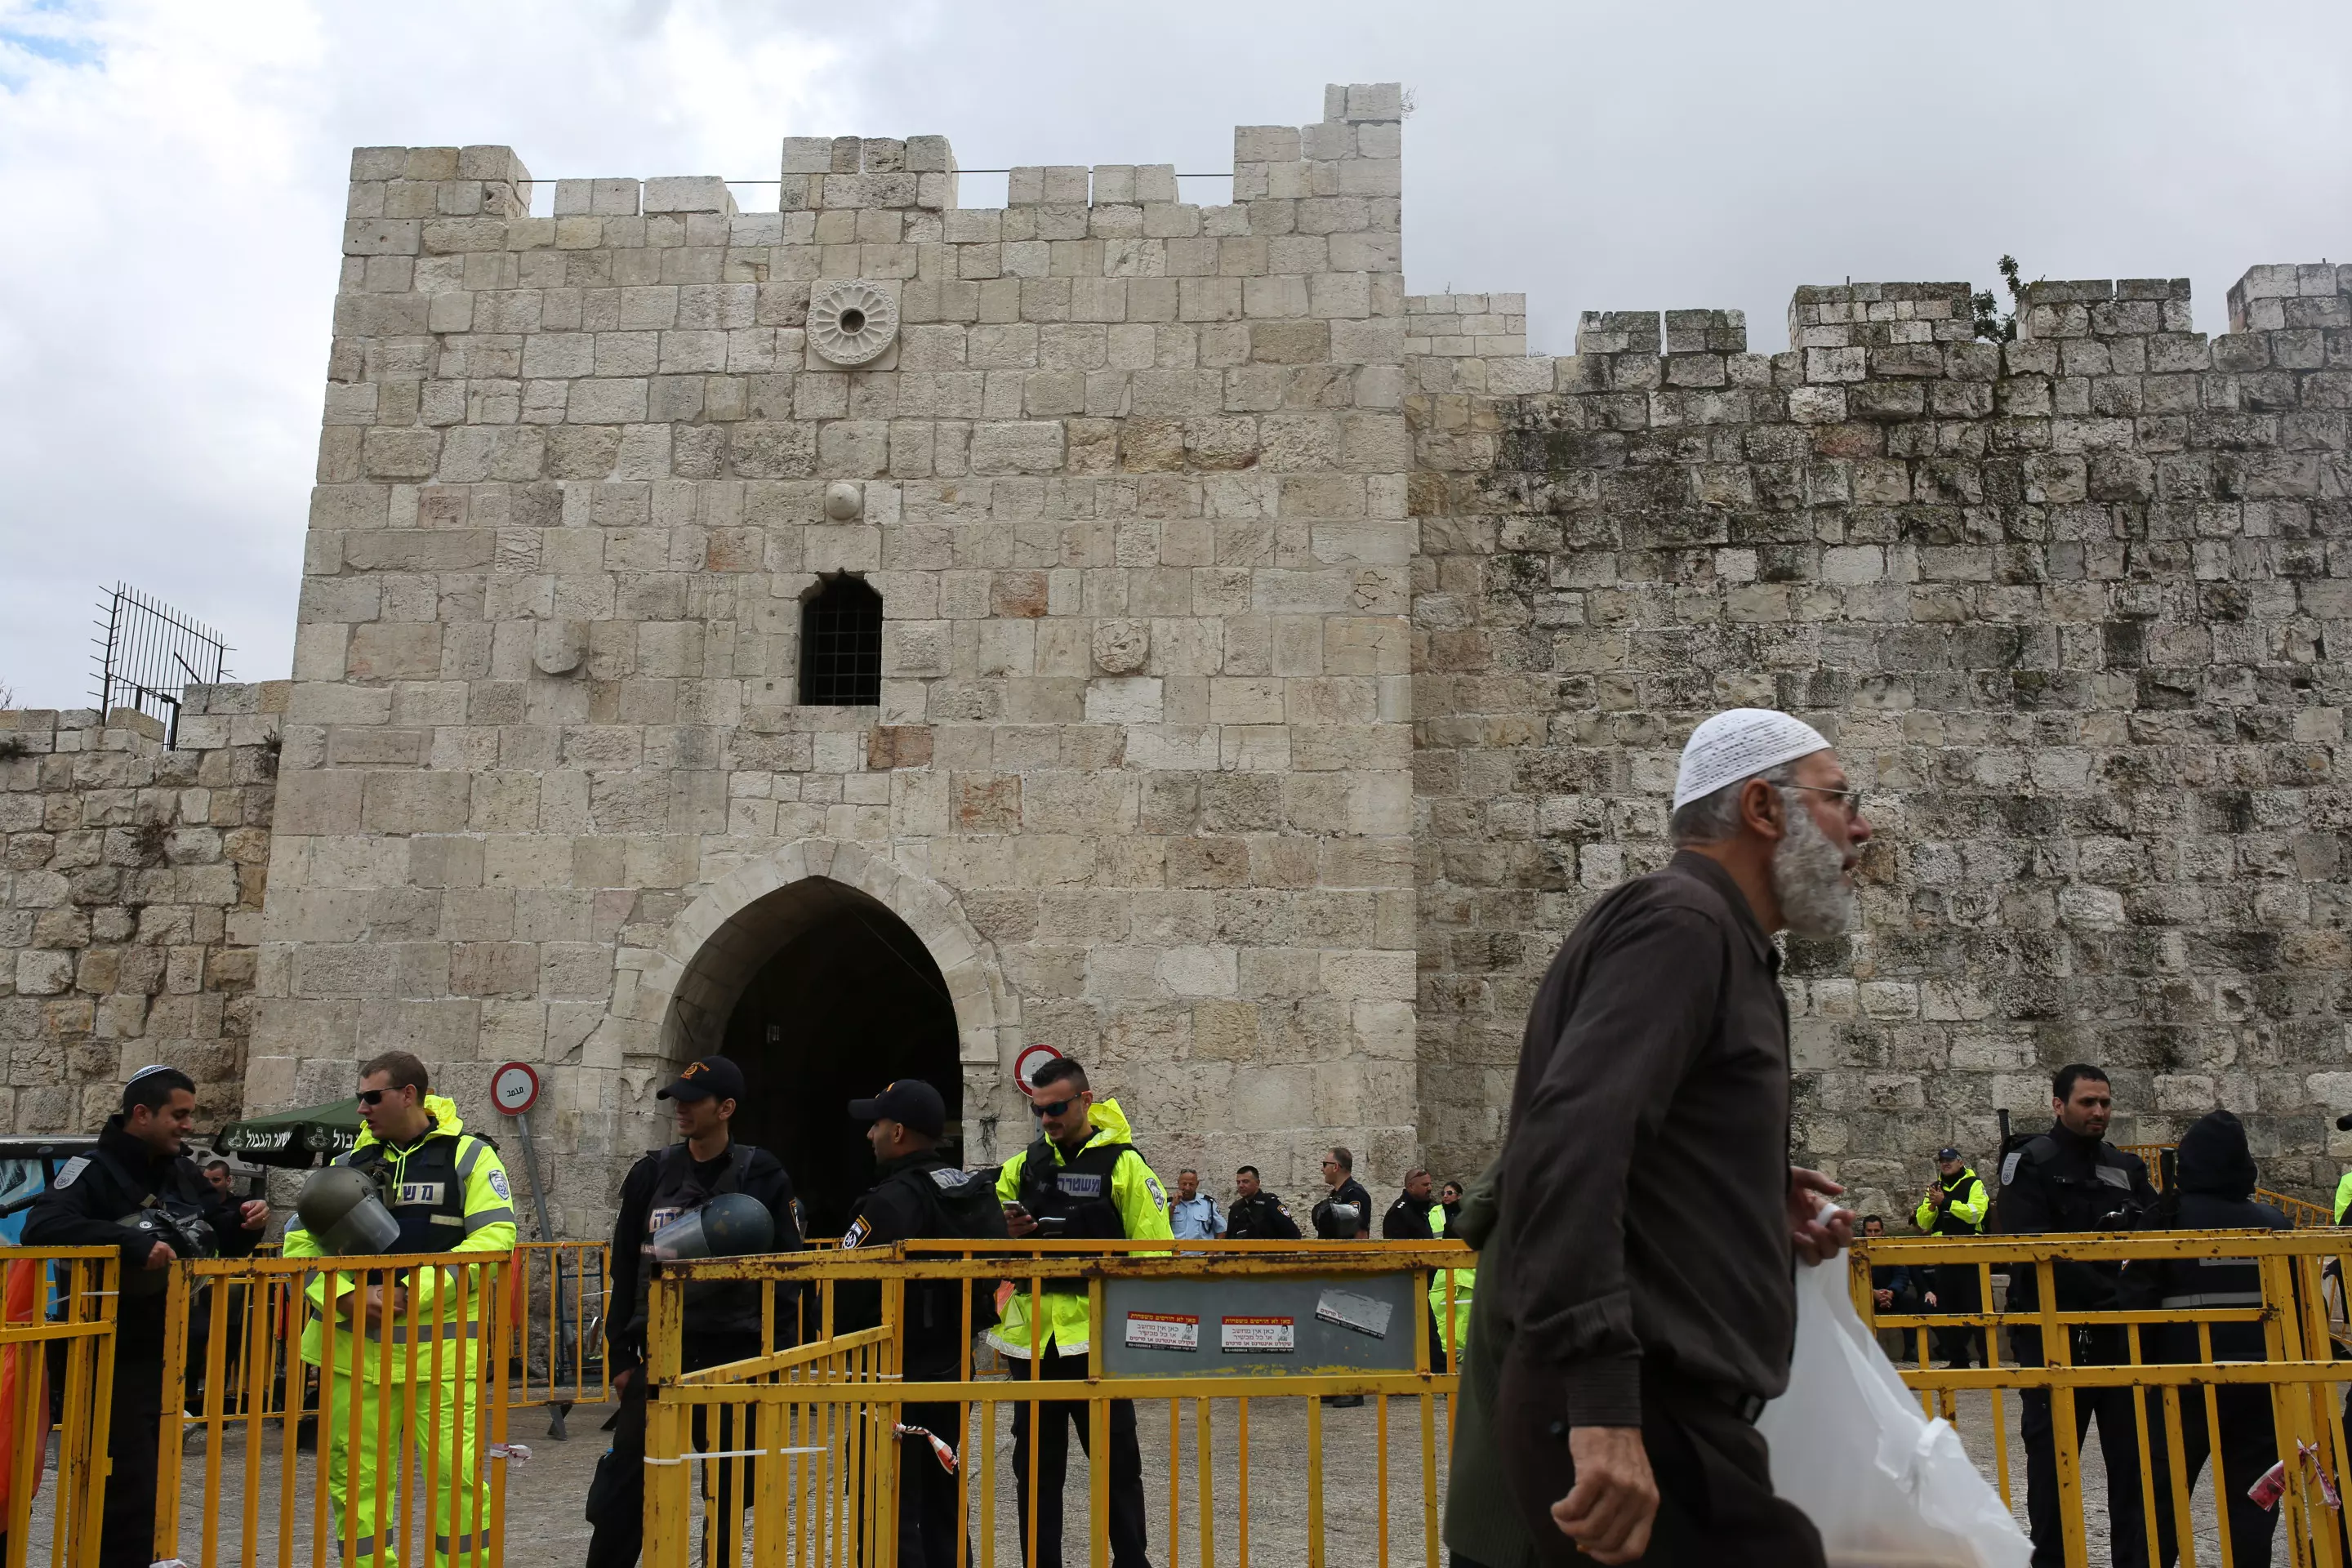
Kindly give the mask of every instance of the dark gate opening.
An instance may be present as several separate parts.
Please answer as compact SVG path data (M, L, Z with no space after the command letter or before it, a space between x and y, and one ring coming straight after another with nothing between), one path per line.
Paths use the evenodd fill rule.
M897 1078L923 1078L946 1101L948 1142L960 1142L962 1105L955 1014L943 977L919 938L881 902L841 884L812 879L774 896L794 904L784 928L798 928L751 974L729 1015L722 1048L745 1074L746 1092L731 1129L740 1140L777 1152L801 1196L812 1238L838 1237L852 1219L854 1204L877 1179L863 1126L847 1117L848 1101L873 1095Z

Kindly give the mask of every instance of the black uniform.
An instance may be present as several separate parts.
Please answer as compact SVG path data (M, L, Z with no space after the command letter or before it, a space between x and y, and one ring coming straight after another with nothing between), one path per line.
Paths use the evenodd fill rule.
M1228 1208L1225 1240L1301 1240L1301 1230L1280 1200L1271 1194L1262 1190L1247 1198L1236 1198Z
M2078 1136L2059 1124L2005 1157L1998 1218L2003 1234L2031 1235L2131 1229L2157 1201L2142 1161L2100 1140ZM2106 1470L2112 1563L2118 1568L2139 1568L2147 1562L2134 1402L2130 1388L2077 1389L2074 1397L2077 1443L2095 1417ZM2051 1394L2045 1389L2021 1393L2021 1433L2027 1454L2028 1508L2037 1568L2055 1568L2064 1561ZM2111 1262L2063 1261L2053 1266L2059 1310L2110 1310L2116 1306L2120 1266ZM2120 1329L2084 1327L2073 1331L2072 1359L2075 1364L2116 1364L2129 1360ZM2038 1269L2013 1268L2006 1310L2014 1313L2038 1307ZM2045 1364L2038 1328L2011 1326L2012 1356L2022 1365Z
M99 1556L100 1568L145 1568L152 1562L167 1294L132 1283L159 1237L150 1232L127 1230L120 1222L153 1197L178 1216L204 1221L222 1256L244 1256L252 1250L259 1233L242 1229L236 1201L214 1190L194 1161L183 1155L156 1159L146 1145L124 1131L121 1115L108 1119L94 1152L68 1162L29 1211L22 1236L26 1247L120 1247L124 1289L119 1299L109 1445L111 1470L106 1487Z
M1318 1239L1353 1240L1369 1234L1371 1202L1369 1192L1350 1176L1314 1205L1310 1215ZM1334 1210L1351 1204L1354 1209L1354 1218L1347 1219L1336 1215Z
M2288 1229L2291 1224L2275 1206L2251 1200L2257 1173L2242 1127L2231 1113L2215 1110L2192 1126L2179 1142L2175 1182L2160 1201L2154 1223L2165 1229ZM2222 1384L2217 1389L2220 1464L2214 1492L2226 1499L2233 1563L2269 1563L2278 1515L2247 1498L2246 1489L2280 1458L2269 1388L2257 1384ZM2137 1259L2123 1268L2118 1294L2125 1306L2171 1310L2261 1306L2260 1265L2252 1259ZM2191 1491L2215 1447L2201 1387L2182 1386L2179 1397L2184 1482ZM2158 1324L2143 1331L2147 1361L2180 1363L2201 1362L2197 1327L2189 1324ZM2259 1321L2211 1325L2212 1361L2266 1361L2265 1331ZM2147 1390L2152 1474L2167 1477L2167 1427L2161 1390ZM2160 1489L2157 1507L2158 1554L2167 1568L2179 1557L2170 1499Z
M952 1222L943 1204L950 1194L970 1198L969 1212L993 1216L992 1234L1000 1238L1008 1233L991 1181L985 1174L963 1172L929 1151L881 1165L882 1181L857 1201L852 1225L840 1242L845 1250L919 1238L964 1237L971 1231ZM902 1568L955 1568L960 1524L956 1479L920 1436L901 1442L898 1561ZM963 1374L967 1321L977 1332L991 1318L976 1309L967 1318L964 1286L957 1281L911 1282L907 1289L903 1375L910 1381L956 1381ZM835 1287L835 1330L844 1333L880 1324L879 1281L844 1281ZM901 1423L927 1430L952 1450L961 1448L965 1409L953 1403L910 1403L901 1406Z
M625 1178L611 1254L607 1348L614 1378L634 1373L623 1389L612 1450L599 1465L586 1515L595 1528L588 1553L589 1568L626 1568L637 1560L642 1543L646 1391L643 1373L650 1294L650 1236L723 1193L741 1192L760 1201L774 1219L776 1252L800 1250L804 1245L796 1223L792 1183L777 1158L764 1150L734 1143L713 1160L696 1162L684 1142L644 1156ZM761 1287L748 1282L689 1286L680 1347L683 1370L691 1371L745 1358L797 1342L797 1302L779 1289L775 1308L775 1344L762 1347ZM704 1468L716 1470L721 1519L745 1463L710 1461ZM737 1435L730 1415L722 1412L716 1447L731 1449L752 1447L751 1429ZM703 1407L695 1410L693 1441L698 1449L709 1448Z
M1402 1192L1389 1207L1382 1219L1381 1232L1382 1239L1413 1242L1425 1242L1439 1238L1430 1226L1429 1216L1431 1210L1437 1206L1430 1198L1416 1199Z

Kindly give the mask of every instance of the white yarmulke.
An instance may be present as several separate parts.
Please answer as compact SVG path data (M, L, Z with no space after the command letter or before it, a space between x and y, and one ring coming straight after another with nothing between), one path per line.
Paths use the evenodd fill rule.
M1830 742L1809 724L1778 710L1747 708L1726 710L1704 721L1694 731L1682 752L1674 796L1675 810L1718 789L1830 746Z

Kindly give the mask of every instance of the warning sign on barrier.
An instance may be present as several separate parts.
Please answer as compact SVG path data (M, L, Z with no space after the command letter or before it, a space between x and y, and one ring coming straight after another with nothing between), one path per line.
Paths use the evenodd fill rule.
M1264 1316L1226 1316L1221 1319L1221 1349L1227 1353L1293 1353L1296 1348L1296 1323L1294 1318Z
M1107 1374L1114 1376L1219 1377L1255 1373L1410 1372L1415 1367L1416 1329L1426 1320L1425 1291L1410 1270L1390 1273L1256 1275L1194 1278L1112 1278L1104 1282L1106 1317L1125 1326L1103 1345ZM1204 1325L1213 1337L1203 1343Z
M1131 1311L1127 1314L1126 1342L1129 1346L1183 1352L1197 1352L1199 1338L1199 1318L1193 1315Z

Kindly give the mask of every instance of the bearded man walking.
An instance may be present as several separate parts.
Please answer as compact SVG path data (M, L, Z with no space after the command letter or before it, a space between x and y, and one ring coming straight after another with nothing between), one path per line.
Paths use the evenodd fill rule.
M1792 1263L1832 1258L1851 1237L1851 1216L1823 1205L1839 1185L1787 1162L1791 1100L1788 1020L1773 931L1829 939L1849 923L1854 868L1871 832L1834 752L1811 726L1774 710L1733 710L1701 723L1683 752L1669 830L1677 850L1668 865L1608 893L1578 924L1544 979L1522 1045L1491 1230L1466 1237L1482 1248L1445 1530L1455 1564L1499 1568L1579 1563L1822 1568L1824 1549L1809 1519L1772 1492L1767 1445L1752 1426L1764 1403L1785 1389L1796 1318Z

